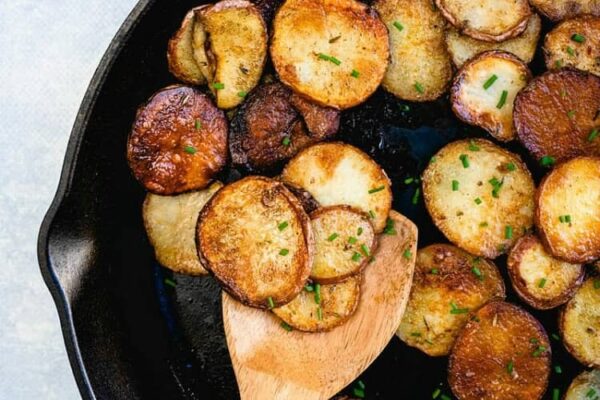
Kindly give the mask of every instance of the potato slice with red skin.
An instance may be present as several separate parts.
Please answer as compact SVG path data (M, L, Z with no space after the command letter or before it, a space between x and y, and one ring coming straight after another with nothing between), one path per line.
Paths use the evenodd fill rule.
M535 7L540 12L553 21L557 21L585 14L590 14L600 16L600 3L596 0L530 0L531 5Z

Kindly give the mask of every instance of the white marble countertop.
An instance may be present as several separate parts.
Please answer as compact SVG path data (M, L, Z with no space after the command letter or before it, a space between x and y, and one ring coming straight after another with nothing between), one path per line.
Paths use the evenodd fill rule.
M95 69L114 34L135 4L137 0L0 0L0 254L2 274L0 281L0 399L55 399L66 400L80 398L68 361L54 304L40 274L36 254L36 243L39 226L56 190L67 142L79 105Z

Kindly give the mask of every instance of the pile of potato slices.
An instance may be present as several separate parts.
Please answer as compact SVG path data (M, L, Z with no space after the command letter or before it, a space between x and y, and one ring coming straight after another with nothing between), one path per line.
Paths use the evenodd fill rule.
M359 300L362 273L377 251L378 234L396 234L388 215L392 206L391 183L383 169L364 152L346 143L339 124L345 110L361 105L379 88L406 102L428 102L447 97L456 118L485 132L491 137L459 140L445 145L429 161L417 182L431 220L450 242L433 244L418 250L412 294L396 336L409 345L432 357L449 356L448 383L457 399L569 399L598 399L600 358L600 2L593 0L374 0L371 5L355 0L224 0L190 9L168 44L167 58L170 71L181 83L159 90L138 110L127 145L127 157L134 176L148 192L143 207L144 224L159 263L177 273L214 276L226 291L246 305L272 311L287 329L314 332L331 330L351 317ZM543 311L560 307L558 324L563 345L575 359L590 370L576 378L563 396L558 388L547 388L552 366L551 345L543 326L524 308L507 302L507 283L526 306ZM546 172L538 185L521 157L504 146L513 140L522 145ZM539 49L547 71L535 77L529 66ZM229 165L242 172L243 179L227 179ZM447 396L436 389L432 398ZM498 263L506 256L506 269Z

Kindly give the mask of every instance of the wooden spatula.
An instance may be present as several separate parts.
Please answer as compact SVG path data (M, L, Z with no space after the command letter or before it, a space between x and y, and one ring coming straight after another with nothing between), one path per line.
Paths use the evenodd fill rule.
M223 318L227 342L242 400L296 400L328 399L350 383L371 364L392 338L398 326L407 304L414 269L417 240L417 229L414 224L393 210L390 216L395 222L396 235L381 235L379 247L375 254L375 261L369 264L365 270L361 290L361 297L356 313L344 324L329 332L317 333L289 332L282 328L278 319L271 313L248 307L243 305L224 292L223 297Z

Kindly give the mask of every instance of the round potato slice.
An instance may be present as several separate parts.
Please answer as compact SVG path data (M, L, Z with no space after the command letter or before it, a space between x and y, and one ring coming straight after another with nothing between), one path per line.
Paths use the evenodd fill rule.
M206 79L194 58L193 39L193 35L195 20L195 10L191 10L186 15L179 30L173 36L169 41L167 55L169 70L176 78L186 83L198 85L206 83Z
M465 34L476 39L492 42L500 42L519 35L526 29L528 20L532 13L531 9L527 0L436 0L434 1L448 21Z
M543 14L552 20L556 21L584 14L600 15L600 2L597 0L530 0L531 5Z
M496 266L490 261L471 255L455 246L443 244L434 244L418 251L414 278L408 305L397 333L398 337L408 345L419 349L430 356L443 356L449 354L456 338L469 319L470 314L492 299L505 299L505 290L503 280Z
M448 380L454 396L462 400L492 400L523 399L532 400L541 399L547 387L550 369L551 357L550 343L542 325L533 317L521 308L508 303L498 301L489 303L480 309L460 333L452 350L449 361Z
M349 206L340 205L320 208L310 215L315 241L315 255L310 278L314 281L322 283L333 283L341 281L352 275L359 273L369 262L377 244L376 237L373 227L367 215Z
M513 117L516 130L520 140L533 156L539 159L545 156L551 157L558 161L564 160L580 155L600 155L600 138L596 130L600 127L600 78L592 74L580 71L565 69L549 72L532 80L529 85L520 92L515 100Z
M441 96L447 89L453 73L449 55L446 48L444 37L445 20L439 11L432 7L431 0L378 0L373 4L389 31L391 60L382 83L385 89L401 99L412 101L429 101L434 100Z
M203 209L198 220L196 240L199 256L204 267L215 276L227 292L245 304L259 308L270 308L290 302L302 289L308 278L312 264L314 244L312 230L308 216L295 196L280 182L268 178L251 176L226 186L216 193Z
M563 400L593 400L600 395L600 369L593 369L595 370L585 371L581 373L573 380L568 389Z
M319 104L339 109L344 109L360 104L374 92L382 81L389 59L388 31L375 12L362 3L354 0L287 0L279 9L273 22L273 35L270 49L272 61L282 82L290 87L295 91Z
M556 259L546 252L540 240L535 235L528 235L519 239L510 252L507 263L509 275L513 286L520 298L532 307L539 309L551 309L567 302L584 280L584 267L580 264L572 264Z
M219 171L225 166L228 151L227 140L228 131L226 118L222 111L216 108L209 97L193 88L182 86L173 86L161 90L151 97L149 101L138 110L127 145L127 155L130 167L135 177L148 191L158 194L167 195L205 188Z
M600 76L600 17L596 17L588 15L565 21L556 26L552 31L547 34L544 43L544 51L546 64L548 69L559 69L563 67L571 67L590 72Z
M559 318L559 327L564 345L571 354L580 362L584 365L597 368L600 367L600 277L596 276L592 276L586 280L583 284L576 292L574 296L566 305L562 311Z
M543 179L537 191L536 200L536 224L545 246L553 256L572 263L583 263L595 261L600 255L600 158L586 157L579 157L559 165Z
M392 201L391 182L381 167L366 154L360 150L350 145L337 142L317 144L302 151L291 160L284 169L281 176L283 180L304 188L323 206L340 205L349 205L365 213L370 216L376 233L380 233L385 228Z
M487 131L498 140L507 141L514 139L515 135L513 124L513 110L514 100L518 92L525 86L532 76L526 64L512 54L499 51L489 51L478 55L463 66L454 79L451 91L451 101L453 111L460 119L469 124L481 127Z
M486 140L475 139L457 141L447 145L436 154L435 161L429 164L422 176L425 204L435 224L451 242L473 254L493 259L504 252L533 225L535 187L530 172L518 156Z
M316 332L327 331L342 324L354 314L360 297L360 290L361 276L357 275L339 283L326 285L314 284L306 286L292 301L283 306L274 308L273 312L286 323L297 330L309 332Z

